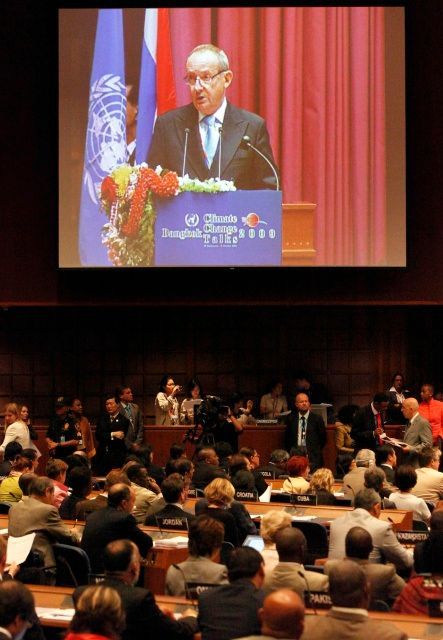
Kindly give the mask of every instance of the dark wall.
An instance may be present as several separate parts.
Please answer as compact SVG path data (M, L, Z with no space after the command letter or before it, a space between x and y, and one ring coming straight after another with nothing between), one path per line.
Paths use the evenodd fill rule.
M19 304L131 304L152 305L229 304L238 305L347 304L394 304L441 303L443 299L443 280L441 276L441 215L443 198L442 157L443 144L441 39L443 4L440 0L408 2L406 8L407 75L407 169L408 267L404 269L318 269L242 270L216 269L171 271L167 270L62 272L57 270L57 13L55 4L28 0L11 4L4 10L1 25L1 48L8 65L2 64L7 89L2 100L2 186L0 199L2 250L0 288L0 303L5 306ZM267 276L272 281L263 284Z

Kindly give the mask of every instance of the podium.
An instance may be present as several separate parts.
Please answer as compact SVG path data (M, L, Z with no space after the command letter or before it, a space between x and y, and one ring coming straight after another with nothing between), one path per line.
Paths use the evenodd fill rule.
M282 191L259 190L212 193L184 192L173 198L156 200L157 217L155 227L155 251L154 266L280 266L282 261Z

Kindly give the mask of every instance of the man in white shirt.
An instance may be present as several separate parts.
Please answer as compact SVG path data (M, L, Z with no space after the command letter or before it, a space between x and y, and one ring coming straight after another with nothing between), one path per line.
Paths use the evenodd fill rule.
M428 502L435 504L441 499L443 499L443 473L438 471L440 463L441 452L438 448L429 446L422 449L419 458L420 468L416 469L417 477L417 482L411 491L415 496L419 497Z

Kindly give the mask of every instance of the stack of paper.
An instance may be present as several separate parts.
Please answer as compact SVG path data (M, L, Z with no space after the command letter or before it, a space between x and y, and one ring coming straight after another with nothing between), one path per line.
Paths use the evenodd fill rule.
M188 538L184 536L174 536L176 537L164 538L154 540L154 548L162 548L168 547L183 548L187 548L188 544Z

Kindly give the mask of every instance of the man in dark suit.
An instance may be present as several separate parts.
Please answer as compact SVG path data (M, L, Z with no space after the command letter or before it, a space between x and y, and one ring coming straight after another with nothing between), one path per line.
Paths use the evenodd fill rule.
M156 513L151 515L146 518L145 525L156 526L157 522L156 518L166 519L170 522L163 525L174 529L174 524L180 528L184 520L190 521L196 517L192 513L182 509L186 501L188 492L188 486L183 479L178 473L173 473L164 480L161 486L162 495L166 503L165 507Z
M356 454L360 449L370 449L374 451L383 443L380 437L384 432L384 425L386 421L386 412L390 398L384 393L378 393L374 395L373 400L370 404L363 407L357 412L354 418L351 431L351 436L355 442L355 450Z
M202 640L224 640L228 638L244 636L260 633L260 623L258 615L258 611L263 604L264 594L262 587L264 579L264 568L263 559L259 552L250 547L240 547L233 550L228 560L228 578L230 584L212 588L200 593L198 600L198 622Z
M243 136L248 135L251 144L258 148L275 167L274 160L265 121L257 115L234 106L226 101L225 91L231 84L233 77L226 54L214 45L206 44L195 48L187 58L185 80L189 87L192 103L164 114L157 118L147 164L154 168L158 165L177 172L181 176L183 172L193 178L203 180L213 177L234 181L236 189L272 189L276 187L275 175L267 162L243 142Z
M128 450L137 452L143 442L143 437L144 429L142 413L139 406L133 402L133 397L132 388L122 385L116 389L116 398L119 402L120 413L130 420L130 424L125 439L125 443Z
M204 489L215 477L227 477L223 470L219 466L219 459L214 448L209 447L205 447L198 452L197 456L197 460L192 480L192 484L195 488Z
M127 453L125 439L130 427L130 422L128 418L120 413L120 409L118 404L114 395L111 394L105 397L105 405L106 413L100 416L97 422L95 435L98 443L95 467L97 475L105 475L114 468L121 468L124 464Z
M322 417L309 411L311 404L308 395L304 393L300 393L295 396L295 410L288 417L285 435L285 445L288 452L293 447L306 447L311 473L323 466L323 456L322 452L326 442L326 428Z
M378 447L375 453L376 455L376 462L377 466L381 468L385 473L386 479L388 483L393 484L395 479L395 469L397 465L397 459L395 450L393 446L386 444Z
M93 573L103 573L103 550L109 542L120 539L132 540L137 546L143 559L153 544L151 537L138 528L136 521L132 513L135 502L135 493L132 488L120 483L112 486L108 492L108 506L90 514L87 518L81 542L81 546L88 555Z
M109 543L104 550L103 557L105 576L105 580L102 585L112 587L119 593L126 618L126 627L122 635L122 640L144 640L148 637L153 638L163 638L167 640L173 640L192 639L197 630L196 615L194 609L188 609L183 612L183 617L178 621L162 612L156 604L152 593L144 588L135 586L139 580L141 560L137 546L132 541L121 539ZM86 586L76 588L73 596L75 604Z

